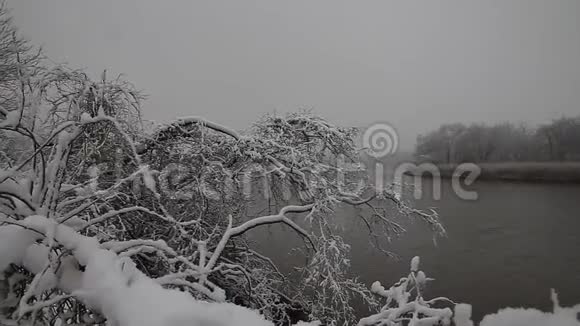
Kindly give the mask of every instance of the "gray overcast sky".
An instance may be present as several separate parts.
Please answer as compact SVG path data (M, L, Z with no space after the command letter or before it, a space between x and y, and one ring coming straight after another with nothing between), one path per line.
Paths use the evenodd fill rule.
M51 59L87 69L96 76L105 68L112 74L121 73L151 96L144 106L146 119L165 121L184 115L201 115L241 130L265 112L282 112L308 106L337 124L363 126L376 121L387 121L396 126L406 147L413 145L416 134L451 121L470 122L523 121L535 124L563 115L580 114L580 0L412 1L219 1L161 1L143 0L121 1L9 0L18 26L27 38L43 46Z

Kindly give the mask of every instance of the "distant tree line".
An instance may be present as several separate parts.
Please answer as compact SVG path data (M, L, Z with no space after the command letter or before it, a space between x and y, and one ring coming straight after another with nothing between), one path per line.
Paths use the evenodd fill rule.
M531 128L525 124L515 124L507 122L493 125L489 125L478 123L467 125L459 123L444 124L437 129L426 134L418 136L415 154L418 161L428 161L436 163L489 162L528 161L580 161L580 116L575 117L564 117L554 120L550 123Z

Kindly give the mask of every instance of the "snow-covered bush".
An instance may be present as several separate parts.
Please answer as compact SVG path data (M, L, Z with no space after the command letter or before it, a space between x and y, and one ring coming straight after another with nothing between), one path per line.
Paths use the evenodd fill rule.
M3 324L84 325L109 323L115 325L207 325L184 311L219 310L213 325L223 325L244 313L279 324L291 324L297 311L330 324L347 324L354 319L350 299L357 295L372 305L374 299L361 283L348 276L348 247L334 231L332 216L342 205L367 206L373 213L363 217L377 240L405 231L385 213L391 209L424 220L437 232L444 232L435 214L415 210L400 202L393 193L360 181L359 175L342 177L341 161L357 162L359 153L354 141L357 129L338 127L306 111L282 117L267 116L243 133L198 117L181 118L148 134L140 127L139 102L143 97L121 78L108 79L105 72L96 82L80 71L45 65L11 32L12 50L0 59L13 68L11 78L0 82L6 100L0 108L0 312ZM255 251L245 235L250 230L273 223L283 224L303 238L307 264L301 267L304 282L294 288L268 258ZM185 165L188 172L172 178L168 166ZM206 304L201 301L240 304L262 314L224 304ZM157 311L152 305L162 305L158 318L142 312ZM255 204L268 204L258 211Z
M414 257L411 262L410 273L391 286L389 289L385 289L378 280L372 284L371 291L377 295L386 298L386 303L378 313L361 319L358 324L360 326L371 326L376 325L397 326L401 325L416 326L420 326L449 325L453 314L449 307L433 307L437 304L454 304L450 299L443 297L432 298L427 300L423 296L426 284L433 279L428 278L424 272L419 269L420 257Z
M220 303L229 299L226 288L219 287L213 279L216 274L240 278L247 274L246 266L225 253L234 238L261 224L284 222L288 213L308 211L311 206L286 206L277 214L263 216L234 224L232 215L225 216L225 225L206 225L216 233L204 237L202 223L186 212L176 218L164 207L154 174L137 149L136 139L120 113L130 104L136 104L136 96L122 83L106 81L92 82L83 74L58 68L47 70L33 76L22 77L27 88L22 104L6 112L1 130L21 135L31 143L31 148L13 162L8 162L0 171L0 298L2 323L8 325L26 323L47 325L78 324L86 325L108 323L114 325L230 325L272 325L256 312L230 304ZM100 183L98 169L92 166L86 177L81 169L105 154L109 143L115 143L121 151L124 167L119 178ZM131 232L138 232L140 228L127 228L121 215L138 212L147 216L131 215L155 232L137 237ZM40 113L48 103L47 122L40 126L38 116L30 115L29 108L34 104ZM136 180L142 180L146 195L136 196L127 185ZM31 118L13 121L5 122L11 116ZM170 233L156 234L157 229ZM200 298L217 303L204 303ZM306 231L296 226L307 237Z
M376 314L363 318L359 321L358 326L445 326L449 325L462 326L472 326L476 325L472 320L472 305L463 303L457 304L445 297L438 297L427 300L423 297L425 288L428 282L434 280L427 277L425 273L419 269L420 257L414 257L411 261L410 272L408 276L402 278L387 289L378 281L372 284L371 291L375 294L386 299L386 303ZM580 326L580 304L572 307L561 307L556 292L552 289L553 313L547 313L536 309L514 308L507 308L501 309L496 313L484 316L479 326Z

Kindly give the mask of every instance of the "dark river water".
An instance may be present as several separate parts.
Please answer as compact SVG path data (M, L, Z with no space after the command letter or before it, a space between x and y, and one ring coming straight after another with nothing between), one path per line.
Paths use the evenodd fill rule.
M418 208L435 207L447 231L447 237L437 238L436 245L428 228L418 220L405 222L407 233L390 244L389 248L400 256L400 260L390 259L369 244L366 226L356 217L357 211L351 208L340 209L335 217L338 231L351 246L352 271L366 286L379 279L383 285L389 285L408 273L410 259L416 255L421 256L421 267L428 276L437 279L429 284L425 297L446 296L457 302L467 302L473 305L474 318L480 320L483 315L497 311L500 307L534 307L549 311L551 307L550 289L554 288L559 292L561 304L566 305L580 303L580 185L510 183L477 181L472 189L478 191L479 199L475 201L464 201L454 196L450 182L443 181L442 186L442 196L440 200L430 199L429 182L423 184L425 190L421 199L417 200L410 198ZM273 258L283 271L290 272L293 267L304 263L304 258L291 249L301 244L301 240L283 226L268 226L253 235L261 252ZM357 306L357 314L361 316L368 314L364 307Z

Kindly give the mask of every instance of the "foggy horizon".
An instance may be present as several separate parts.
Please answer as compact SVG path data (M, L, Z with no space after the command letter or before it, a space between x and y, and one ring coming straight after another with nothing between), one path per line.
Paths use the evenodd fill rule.
M458 1L414 4L407 2L370 2L365 4L341 2L297 2L277 4L264 1L245 1L241 3L177 2L163 6L151 1L128 2L8 1L8 6L13 9L16 24L33 45L41 45L52 60L83 68L97 77L106 68L110 78L120 73L150 96L143 105L145 119L160 121L191 115L202 116L237 129L247 128L264 113L296 111L301 108L310 108L334 123L362 127L378 121L387 121L398 129L403 149L411 149L418 134L434 129L446 122L523 122L533 125L580 112L580 33L580 1L524 1L467 3Z

